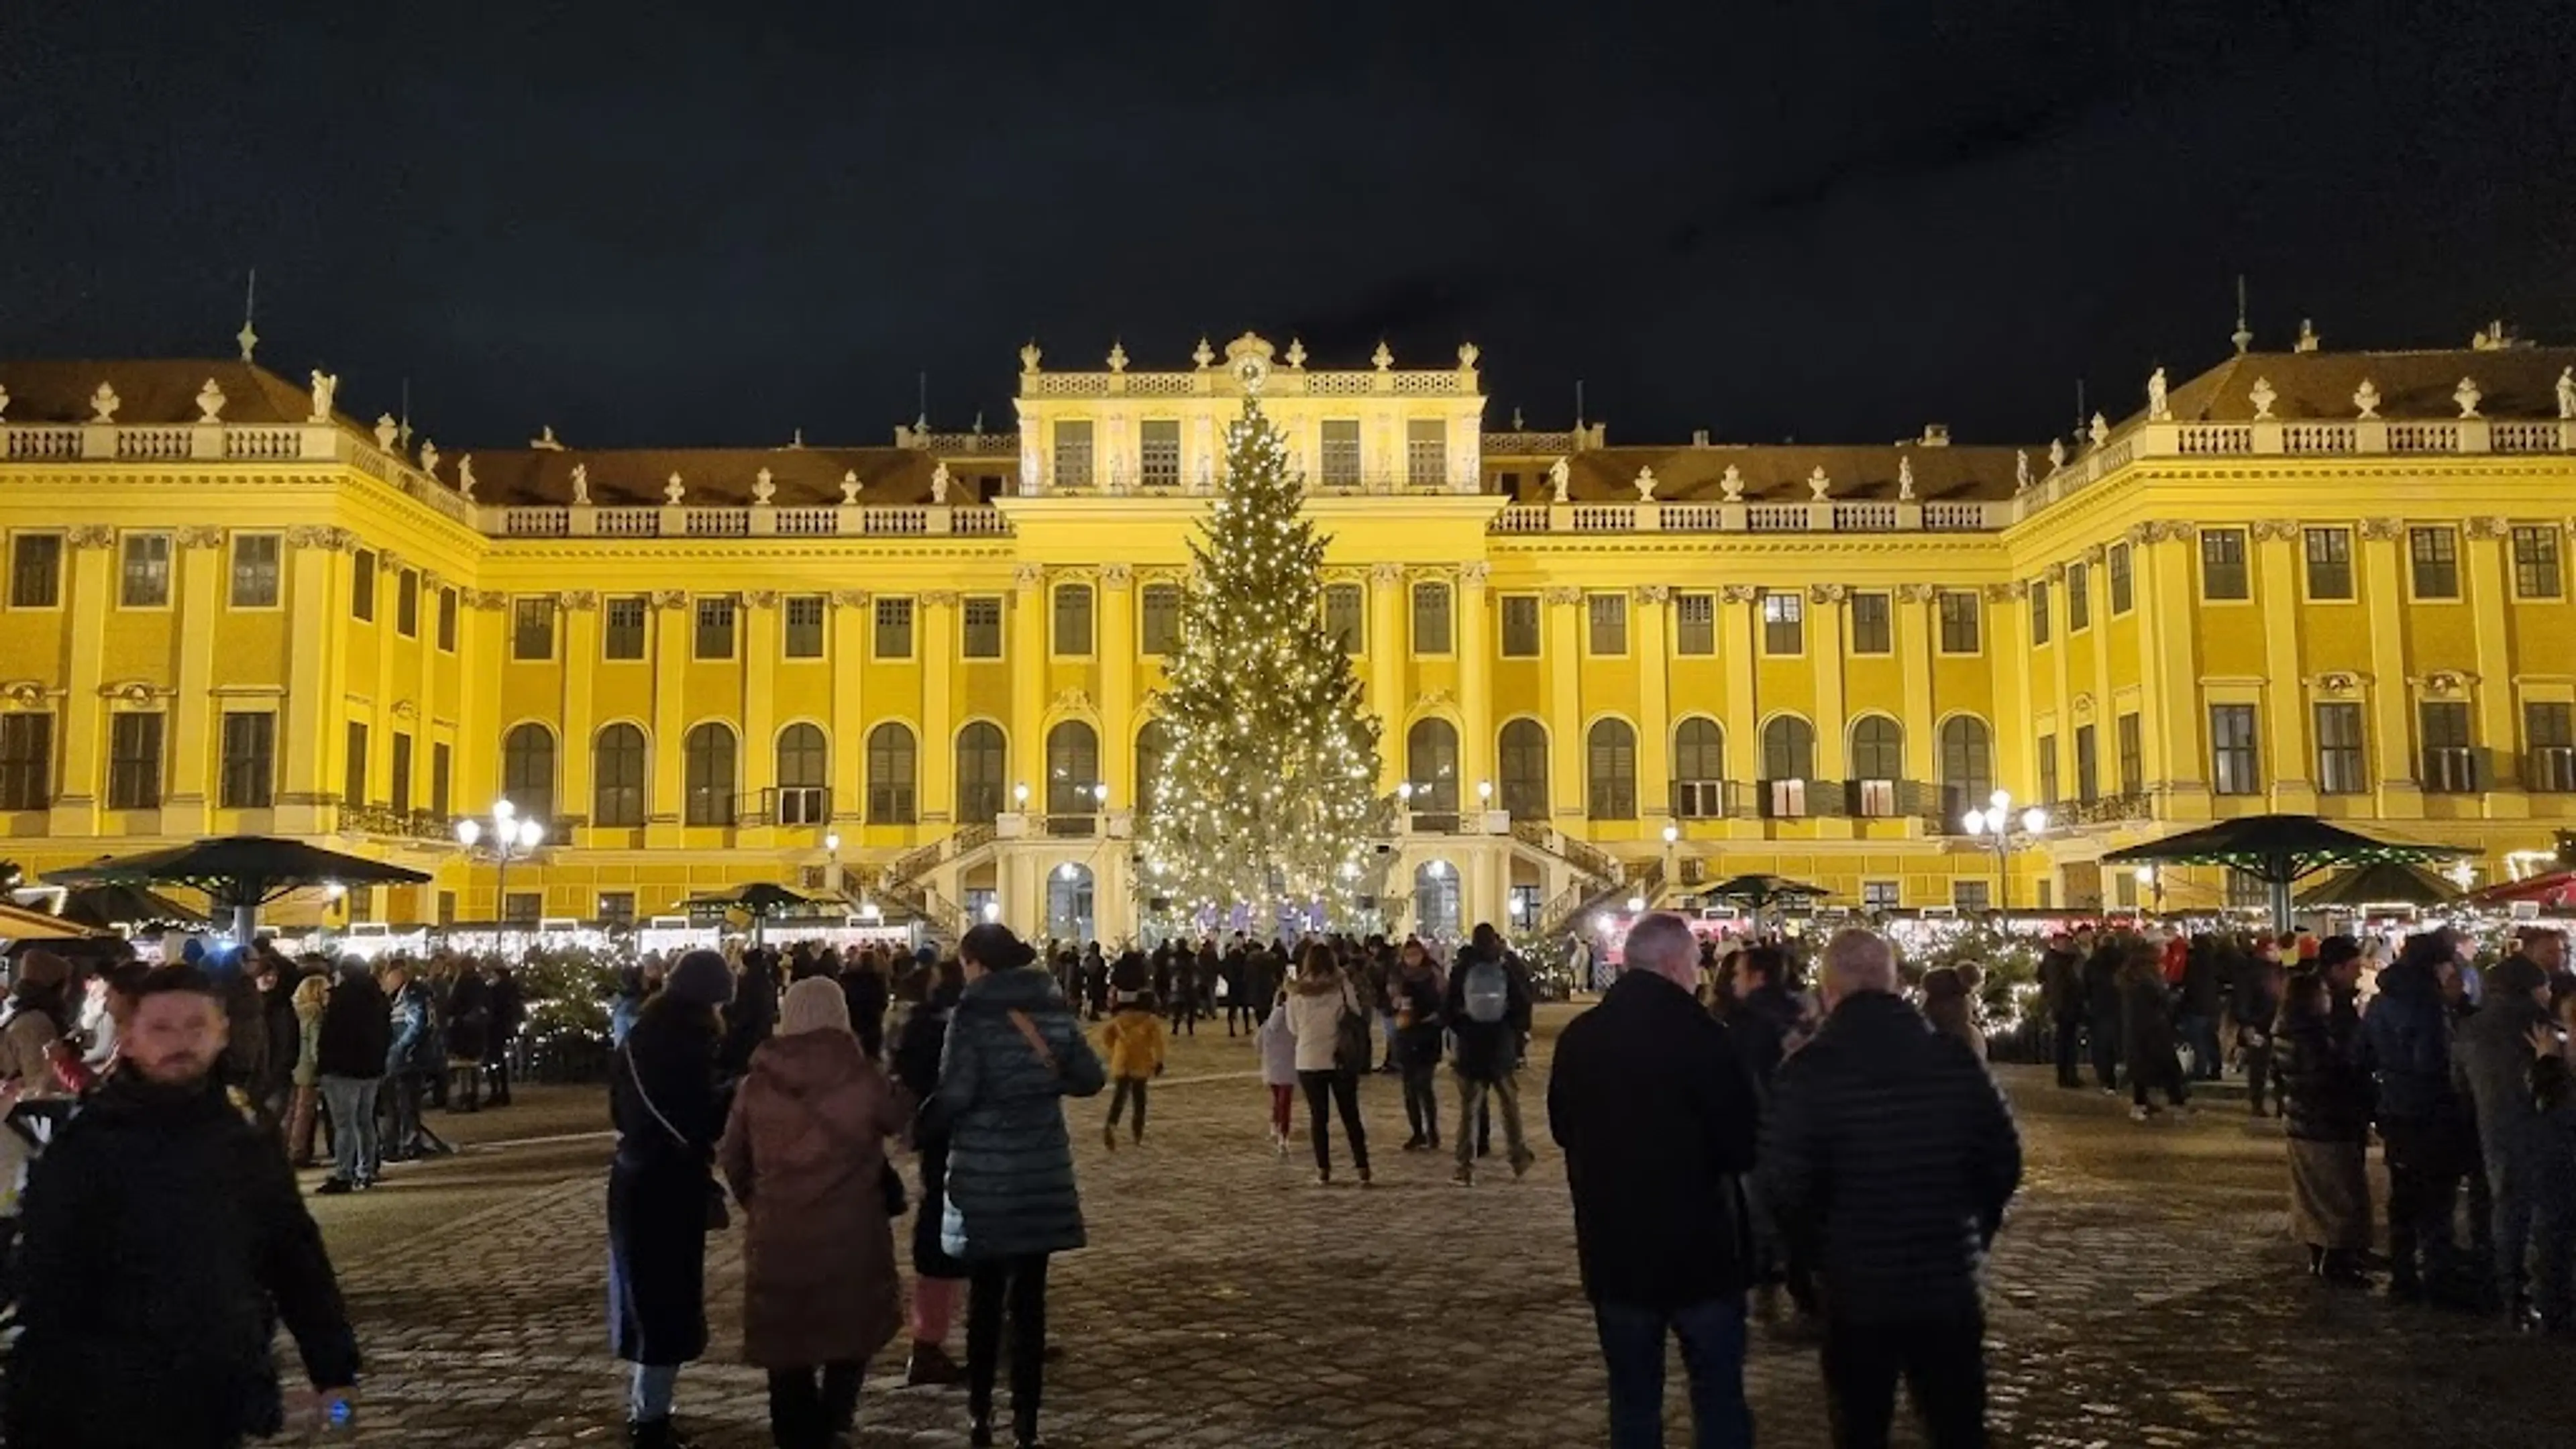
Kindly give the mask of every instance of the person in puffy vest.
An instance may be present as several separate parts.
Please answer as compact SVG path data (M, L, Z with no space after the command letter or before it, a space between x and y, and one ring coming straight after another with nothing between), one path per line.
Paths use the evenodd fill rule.
M1489 1094L1500 1107L1510 1162L1515 1178L1524 1175L1535 1159L1525 1141L1516 1074L1531 1015L1529 990L1496 952L1473 943L1461 950L1451 974L1445 1012L1454 1041L1452 1068L1459 1090L1460 1115L1456 1139L1455 1182L1473 1185L1477 1118Z

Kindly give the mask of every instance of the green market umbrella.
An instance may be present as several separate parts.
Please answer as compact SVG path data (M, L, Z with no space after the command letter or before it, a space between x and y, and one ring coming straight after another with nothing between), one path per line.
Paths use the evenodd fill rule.
M691 896L679 904L692 915L719 911L740 913L751 917L755 942L760 938L762 925L770 919L802 913L834 904L834 898L810 895L771 882L754 882L724 891Z
M2300 894L2296 902L2302 907L2356 910L2374 905L2395 904L2424 907L2446 904L2459 898L2461 893L2454 885L2415 865L2393 862L2379 862L2347 871Z
M208 916L134 882L114 882L66 889L59 913L64 919L97 928L167 926L200 929L210 924Z
M2291 886L2308 876L2337 867L2387 864L2408 865L2461 858L2475 853L2458 847L2377 840L2308 814L2262 814L2235 818L2108 853L2101 858L2105 865L2168 864L2225 866L2249 874L2269 886L2274 929L2288 931L2292 923Z
M1832 893L1824 888L1770 874L1752 873L1735 876L1707 888L1703 893L1708 898L1736 903L1758 911L1780 904L1821 899Z
M428 883L430 875L391 863L332 850L281 837L235 836L204 839L186 846L99 861L49 873L43 879L51 884L79 887L164 884L186 885L205 893L216 910L232 913L236 940L247 945L254 937L258 907L295 889L335 883L352 886Z

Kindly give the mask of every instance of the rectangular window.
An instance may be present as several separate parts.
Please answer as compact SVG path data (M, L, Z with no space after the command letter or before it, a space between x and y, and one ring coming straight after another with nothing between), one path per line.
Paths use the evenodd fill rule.
M159 808L162 799L164 715L157 712L125 712L112 715L108 805L109 809L138 810Z
M2244 600L2250 598L2250 582L2247 567L2247 544L2245 531L2241 529L2207 529L2200 532L2203 596L2207 600Z
M612 661L640 661L645 658L648 599L641 596L618 596L607 599L604 605L603 658Z
M2134 797L2144 793L2141 716L2135 712L2119 714L2115 723L2116 745L2118 753L2119 787L2122 795Z
M1060 656L1087 656L1093 653L1093 592L1087 584L1062 584L1053 590L1052 652Z
M1715 623L1715 595L1703 592L1686 592L1675 595L1676 653L1682 656L1699 657L1713 656L1716 652ZM1530 607L1533 655L1538 622L1536 597L1530 597ZM1859 599L1856 595L1854 614L1856 630L1860 614ZM1880 599L1882 619L1884 614L1884 596Z
M2089 566L2081 561L2068 566L2066 577L2066 598L2067 621L2070 633L2090 628Z
M1320 460L1321 485L1327 487L1358 487L1362 481L1361 425L1357 419L1326 419L1321 423Z
M1627 598L1620 594L1592 594L1587 597L1588 649L1593 656L1624 656L1627 651Z
M460 599L458 589L443 586L439 592L437 607L437 646L441 651L453 653L457 647L458 612Z
M229 598L231 607L239 609L276 608L280 602L280 568L282 537L276 534L235 534L232 541L232 564Z
M1772 591L1763 593L1761 600L1765 654L1775 656L1794 656L1803 654L1803 598L1794 592Z
M542 918L543 892L531 891L511 891L504 897L503 918L506 924L523 927L535 926Z
M375 892L373 887L361 886L348 889L343 897L347 923L365 923L375 921L374 900Z
M2460 597L2456 531L2446 527L2425 527L2409 529L2409 549L2414 597L2426 600L2453 600Z
M1901 907L1900 882L1892 880L1865 880L1862 889L1862 905L1865 911L1882 912L1897 910Z
M1977 654L1981 649L1979 600L1976 594L1962 590L1946 590L1938 595L1940 651L1945 654ZM1883 617L1880 630L1883 644L1885 630ZM1886 652L1884 648L1867 652Z
M450 815L452 753L451 746L443 742L434 742L431 749L429 792L429 811L432 816L443 819Z
M1182 594L1180 586L1168 583L1147 584L1140 592L1140 644L1143 653L1150 656L1167 656L1177 652L1180 646Z
M2317 788L2323 794L2359 794L2367 791L2363 707L2357 702L2323 702L2314 707L2317 760Z
M914 601L908 597L880 597L874 603L874 656L881 660L907 660L914 657Z
M1414 653L1418 655L1445 655L1452 652L1451 594L1446 583L1422 582L1412 588L1412 639Z
M989 660L1002 658L1003 602L998 596L969 596L961 602L961 648L963 657L972 660Z
M2255 706L2242 704L2222 704L2209 707L2212 760L2212 788L2219 795L2250 796L2262 790Z
M227 712L223 717L222 746L223 769L218 802L223 808L267 809L273 801L275 714L264 712Z
M368 804L369 756L369 728L365 722L351 720L346 727L347 752L344 767L343 804L354 807Z
M2057 736L2052 733L2038 736L2036 740L2039 802L2044 805L2056 804L2059 798L2059 778Z
M1338 640L1345 654L1363 653L1367 639L1365 590L1358 584L1327 584L1323 592L1323 614L1325 633Z
M1444 486L1447 480L1447 423L1445 419L1408 419L1406 426L1406 482L1409 487L1424 488Z
M1991 883L1983 880L1955 879L1952 884L1952 902L1954 910L1963 914L1982 915L1991 909Z
M2524 723L2528 760L2523 782L2527 790L2546 793L2576 793L2576 706L2566 702L2525 702Z
M1141 423L1139 459L1141 483L1147 487L1175 488L1181 483L1181 425L1177 419L1148 419Z
M352 572L351 604L353 617L362 622L373 622L376 617L376 604L378 557L375 551L363 548L356 551Z
M2419 704L2419 726L2422 749L2421 784L2427 793L2471 793L2482 787L2478 777L2476 752L2473 746L2470 707L2465 701L2424 701Z
M2314 600L2347 601L2355 598L2351 551L2352 535L2350 529L2337 527L2317 527L2304 530L2304 546L2308 597Z
M2077 800L2091 803L2099 798L2098 766L2098 733L2095 725L2085 724L2077 726L2074 737Z
M1054 480L1057 487L1086 488L1093 484L1093 424L1087 420L1066 420L1055 424Z
M634 891L603 891L598 894L596 915L600 926L611 928L623 928L632 926L635 917L636 897Z
M60 607L63 535L48 533L20 533L12 539L10 602L12 608L45 609Z
M397 731L390 736L389 745L390 780L388 794L389 807L398 815L409 815L412 805L413 737L409 734Z
M120 606L127 608L162 608L170 603L171 535L159 533L133 533L124 535L120 584Z
M2134 601L2132 570L2132 553L2129 544L2122 543L2111 546L2107 553L2106 572L2110 611L2115 617L2127 614L2132 609Z
M737 609L735 597L728 595L703 596L694 601L694 658L704 661L720 661L735 658Z
M2043 581L2034 581L2029 584L2030 627L2031 643L2035 646L2050 643L2052 624L2048 585Z
M541 661L551 659L554 651L555 598L543 595L522 597L514 601L512 659L522 661Z
M2556 525L2516 526L2511 531L2515 598L2531 600L2561 598L2563 591L2558 532Z
M453 927L457 917L457 893L452 890L442 890L437 893L436 912L437 924L443 927Z
M41 810L51 805L53 714L30 712L0 715L0 810Z
M417 570L403 569L397 575L396 628L399 637L417 638L419 626L420 576Z
M1534 595L1505 595L1500 598L1501 620L1501 655L1507 658L1537 658L1541 651L1542 629L1541 599Z
M827 601L823 595L792 595L783 600L783 643L785 658L811 660L824 658L824 631Z

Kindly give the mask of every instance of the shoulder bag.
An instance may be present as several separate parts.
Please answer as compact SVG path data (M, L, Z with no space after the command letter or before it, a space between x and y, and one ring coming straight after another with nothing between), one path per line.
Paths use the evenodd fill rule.
M663 1114L645 1089L640 1073L632 1057L630 1040L619 1052L635 1091L637 1099L683 1150L687 1154L698 1155L702 1151ZM710 1231L721 1231L731 1226L726 1191L720 1180L711 1174L708 1180L707 1226Z

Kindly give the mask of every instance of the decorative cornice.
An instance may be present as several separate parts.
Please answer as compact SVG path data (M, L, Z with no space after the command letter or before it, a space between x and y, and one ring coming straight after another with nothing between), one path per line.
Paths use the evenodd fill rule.
M1033 591L1043 587L1046 579L1046 570L1042 565L1031 563L1021 563L1014 568L1013 579L1015 587L1022 591Z
M836 607L849 608L866 608L872 603L872 595L866 590L837 590L832 593L831 600Z
M931 590L923 593L921 597L924 604L931 607L956 607L961 601L960 591L950 590Z
M1111 563L1102 565L1098 572L1102 587L1121 590L1131 588L1134 582L1134 570L1132 565L1124 563Z
M1848 586L1837 583L1818 583L1809 585L1808 594L1810 602L1817 605L1840 604L1847 599L1849 592Z
M1458 584L1463 589L1472 590L1486 588L1490 577L1490 565L1486 562L1480 560L1469 562L1461 566L1458 572Z
M1086 690L1080 686L1069 686L1055 695L1052 701L1052 708L1059 711L1080 712L1090 710L1092 702Z
M2419 678L2410 677L2408 682L2427 694L2439 697L2448 697L2466 693L2478 682L2478 675L2456 670L2435 670Z
M1900 583L1893 588L1894 596L1899 602L1915 605L1933 603L1940 591L1939 586L1926 583Z
M2359 525L2360 536L2365 540L2388 541L2397 539L2401 534L2403 526L2401 519L2383 518L2364 518Z
M1542 596L1547 604L1568 606L1579 604L1583 597L1583 591L1580 587L1559 585L1547 588Z
M1998 583L1989 583L1983 587L1983 597L1988 602L2001 603L2019 600L2027 596L2028 586L2024 581L2016 580Z
M145 680L126 680L101 684L98 691L100 697L109 701L133 705L147 705L157 700L175 696L175 689L155 685Z
M49 692L45 684L35 680L12 680L0 683L0 703L15 709L33 709L48 699Z
M654 590L647 596L652 607L659 610L677 610L687 608L689 597L686 591L674 589Z
M1405 570L1403 565L1390 562L1381 562L1370 567L1368 576L1371 583L1380 588L1400 587L1405 581Z
M2298 540L2302 527L2296 520L2256 520L2249 525L2250 536L2256 541L2268 541L2289 542Z
M2047 582L2053 585L2060 585L2064 582L2067 571L2066 565L2062 563L2051 563L2044 569L2044 576Z
M1754 586L1745 584L1722 584L1718 592L1722 602L1733 605L1751 604L1759 598L1761 591Z
M2333 670L2324 672L2312 678L2309 682L2312 689L2321 694L2336 696L2348 695L2358 692L2368 681L2367 676L2351 671Z
M2510 525L2507 519L2500 517L2471 517L2464 522L2464 531L2471 539L2501 539L2510 533Z
M776 609L779 599L779 592L772 590L754 590L746 592L743 596L745 603L749 608L767 610Z
M499 611L507 605L508 597L503 591L486 589L466 590L464 596L471 608L487 611Z
M2094 696L2089 692L2080 692L2074 696L2071 702L2071 712L2076 718L2083 719L2092 717L2095 709Z
M285 531L286 543L299 548L315 548L338 552L356 553L360 541L352 531L340 527L327 525L295 525Z

